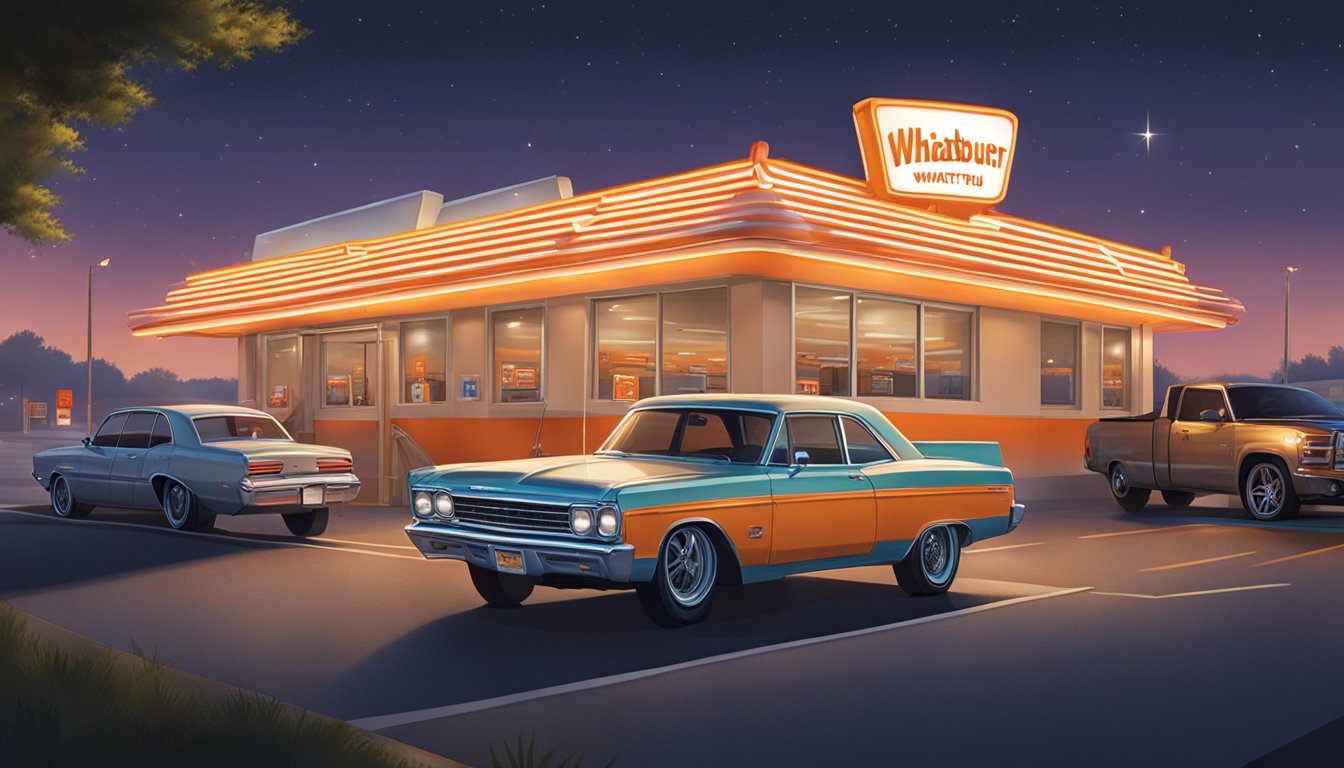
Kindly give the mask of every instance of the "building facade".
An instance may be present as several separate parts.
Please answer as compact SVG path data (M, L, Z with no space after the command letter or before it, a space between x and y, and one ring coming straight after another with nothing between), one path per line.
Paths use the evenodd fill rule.
M912 439L997 440L1009 466L1022 477L1078 473L1085 425L1098 417L1151 411L1154 333L1221 329L1242 315L1240 302L1192 283L1168 250L1154 252L986 210L917 205L876 195L865 181L774 158L760 142L745 159L572 197L561 181L552 199L460 220L426 214L422 197L404 231L337 242L186 277L161 306L132 313L134 334L237 337L240 401L275 414L299 438L351 449L369 501L400 502L408 462L396 435L407 434L437 463L593 451L635 399L679 392L808 393L859 398L876 406Z

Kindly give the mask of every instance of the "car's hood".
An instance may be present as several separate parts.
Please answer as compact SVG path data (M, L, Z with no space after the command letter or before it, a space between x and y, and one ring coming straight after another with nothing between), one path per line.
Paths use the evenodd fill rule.
M739 473L745 466L688 460L577 455L499 462L451 465L413 470L409 478L412 485L443 488L462 494L510 494L569 497L575 499L598 499L614 488L651 482L712 477Z
M1324 431L1344 431L1344 419L1329 417L1319 418L1296 418L1274 419L1250 419L1240 420L1241 423L1309 429L1318 429Z

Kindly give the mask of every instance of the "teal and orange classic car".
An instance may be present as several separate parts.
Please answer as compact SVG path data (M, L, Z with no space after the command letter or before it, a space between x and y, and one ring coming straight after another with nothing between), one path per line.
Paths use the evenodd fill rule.
M428 467L408 475L413 521L405 530L425 557L465 560L476 589L490 606L518 606L538 584L561 588L634 588L646 613L660 626L673 627L701 621L708 615L717 585L759 582L805 572L847 567L892 564L900 587L913 596L946 593L956 576L961 547L1012 531L1022 520L1025 507L1015 502L1012 473L1003 466L998 443L909 442L879 410L865 404L829 397L757 395L677 395L637 402L596 454Z

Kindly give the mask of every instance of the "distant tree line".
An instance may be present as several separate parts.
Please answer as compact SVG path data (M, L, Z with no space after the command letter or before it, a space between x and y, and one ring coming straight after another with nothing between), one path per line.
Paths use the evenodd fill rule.
M1325 357L1309 352L1299 360L1289 360L1289 383L1338 379L1344 379L1344 346L1330 346ZM1153 378L1155 407L1159 407L1169 386L1184 381L1181 377L1155 360ZM1211 381L1235 381L1282 382L1281 366L1266 377L1249 374L1222 374L1200 378Z
M46 402L54 420L57 389L70 389L74 392L73 426L84 424L87 374L85 360L76 361L68 353L47 345L43 337L25 329L0 342L0 430L15 430L21 427L21 403L23 396L34 402ZM116 365L95 357L93 364L94 424L110 409L127 405L146 404L172 404L192 402L215 403L235 403L237 398L237 379L214 378L181 379L177 374L162 368L152 368L127 378Z

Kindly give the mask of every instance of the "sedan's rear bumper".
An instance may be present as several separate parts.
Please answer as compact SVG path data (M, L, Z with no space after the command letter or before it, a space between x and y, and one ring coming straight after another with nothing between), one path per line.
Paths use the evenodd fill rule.
M239 514L280 511L271 508L280 507L289 507L297 509L310 509L346 503L355 500L361 486L359 479L352 473L330 474L267 478L247 478L238 485L243 506Z
M1019 526L1024 518L1025 514L1025 506L1020 503L1013 503L1011 507L1010 517L1007 532L1011 532Z
M615 582L630 582L635 549L627 544L568 541L522 535L471 530L462 527L426 522L417 522L405 527L406 534L427 559L457 559L490 570L540 577L550 575L590 578ZM500 567L500 551L521 554L522 570Z

